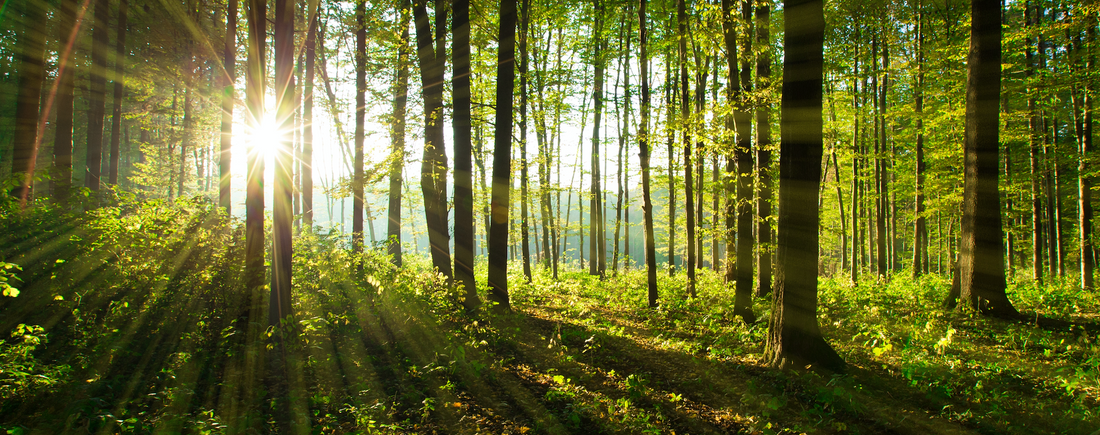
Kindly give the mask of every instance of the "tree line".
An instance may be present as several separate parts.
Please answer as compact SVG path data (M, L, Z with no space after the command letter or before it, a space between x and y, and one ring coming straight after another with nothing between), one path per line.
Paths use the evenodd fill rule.
M816 323L816 281L821 272L881 280L934 272L953 274L956 282L946 302L1009 317L1017 315L1004 290L1019 268L1028 268L1033 280L1077 274L1083 287L1092 287L1095 252L1092 236L1091 95L1097 9L1093 5L1048 1L1002 4L992 1L771 2L766 0L533 2L405 1L379 3L275 0L183 1L133 7L125 0L14 1L1 43L4 125L0 125L13 198L27 205L37 199L63 207L96 207L105 185L150 197L206 194L231 211L231 147L248 145L246 181L246 274L251 288L265 284L264 163L257 144L234 144L233 118L239 107L249 129L263 129L269 85L280 135L275 143L270 321L276 325L290 313L292 227L314 229L314 179L327 191L345 190L353 201L350 249L363 251L366 188L389 181L385 247L395 265L402 266L402 218L411 133L420 152L419 190L433 267L464 290L463 305L472 312L480 307L473 267L479 234L487 251L489 301L508 310L508 258L515 255L527 280L539 266L557 278L571 235L581 241L576 253L592 275L615 274L630 254L630 195L639 195L649 307L658 306L658 252L665 256L669 275L684 271L687 297L696 297L696 277L702 267L719 268L736 295L735 315L753 323L752 298L772 295L769 359L779 366L810 361L839 369L844 364L822 339ZM332 125L348 175L314 174L314 124ZM563 184L564 126L578 117L581 128L573 153L586 182ZM367 113L383 112L390 144L385 157L368 162ZM354 103L334 92L353 83ZM613 183L603 171L613 156L617 173ZM344 134L344 113L352 114L354 131ZM244 53L243 95L237 61ZM82 185L90 199L72 198ZM327 120L314 108L324 100ZM354 78L331 75L351 68ZM83 183L74 181L82 159Z

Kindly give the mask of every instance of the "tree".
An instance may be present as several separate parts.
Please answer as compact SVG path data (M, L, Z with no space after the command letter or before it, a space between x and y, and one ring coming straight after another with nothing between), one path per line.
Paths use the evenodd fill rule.
M651 192L649 129L650 96L647 15L647 0L639 0L638 12L640 57L639 61L642 86L641 91L640 120L638 137L639 145L639 160L642 174L643 214L645 230L645 255L647 278L647 292L648 304L649 308L656 308L658 299L657 268L654 228L653 206Z
M927 261L927 233L925 217L924 190L925 175L923 114L924 110L924 30L923 5L918 3L916 34L916 47L917 64L916 85L914 89L914 101L916 116L915 126L916 130L915 153L916 165L914 215L914 235L912 273L914 279L918 277L923 271Z
M249 145L247 162L246 211L245 283L248 289L255 292L262 288L264 275L264 204L263 187L264 161L261 155L261 145L252 141ZM246 79L247 125L255 132L261 128L264 116L267 4L265 0L249 0L247 13L248 29L248 46Z
M593 89L594 117L592 134L591 151L589 230L589 251L590 257L589 274L604 277L606 268L605 254L604 218L602 212L602 191L600 163L600 132L603 107L604 64L603 17L604 9L600 0L595 0L594 7L593 41L594 47L594 70Z
M425 142L421 168L421 187L425 203L425 216L433 265L450 281L452 275L447 218L446 180L447 162L445 153L443 113L443 92L446 52L445 48L446 4L445 0L435 0L435 18L434 35L426 10L426 0L415 0L413 10L415 25L424 110Z
M748 34L742 36L742 48L738 50L736 38L734 4L733 0L725 0L723 4L724 20L724 40L726 45L729 89L729 100L735 105L733 121L737 133L733 156L728 156L726 169L728 180L726 184L727 203L726 214L726 232L727 246L736 246L736 262L727 261L725 277L727 283L733 281L735 285L735 315L740 316L745 323L755 322L755 315L752 311L752 282L753 276L752 259L754 244L752 233L752 180L751 131L750 118L742 92L748 90L749 68L752 49ZM743 17L748 17L752 11L748 1L742 1ZM739 75L737 58L740 54L742 70ZM734 228L736 228L736 239L734 239Z
M1092 86L1091 81L1087 81L1082 90L1082 138L1080 142L1078 172L1079 202L1079 250L1081 258L1080 265L1081 283L1083 288L1090 289L1094 287L1093 272L1095 261L1092 242L1092 227L1093 211L1091 201L1092 178L1089 174L1091 169L1089 163L1092 153L1093 130L1092 121ZM1087 28L1087 50L1086 71L1093 71L1095 64L1094 46L1095 40L1095 29L1091 19Z
M388 254L392 256L392 263L399 268L402 264L401 227L402 175L405 159L405 146L406 120L409 80L409 28L410 16L406 7L400 9L401 25L397 62L397 74L394 92L393 114L392 147L390 159L388 219L387 236ZM456 151L456 192L459 187L457 183L460 176L457 172L459 151ZM456 225L458 225L457 212L459 205L456 201ZM459 237L456 233L456 245Z
M527 140L528 74L528 43L530 12L530 0L521 0L519 39L520 59L519 67L520 79L520 133L519 137L521 178L520 183L520 210L521 216L520 223L523 269L525 278L529 283L532 277L531 270L530 230L528 209L529 199L528 190L529 176L527 156Z
M1014 317L1019 315L1007 297L1001 222L1000 198L998 190L999 167L999 113L1001 70L1001 6L998 0L973 0L971 8L971 39L967 65L966 119L965 132L963 211L960 238L960 296L965 306L984 314L1006 317Z
M54 101L56 117L54 122L55 131L53 152L54 156L51 183L51 191L56 202L63 205L67 203L72 186L73 136L74 95L75 65L73 61L73 42L78 34L75 15L78 0L63 0L59 5L58 39L64 47L58 57L58 83L56 97ZM21 90L29 88L21 87Z
M757 241L756 262L757 266L756 295L761 297L770 294L772 287L772 256L771 252L772 232L770 221L772 213L771 148L771 104L764 100L756 108L756 166L757 184L756 201L757 225ZM756 8L756 34L758 49L756 69L757 90L762 91L766 87L770 87L771 59L768 49L770 42L770 0L760 0Z
M796 0L785 3L783 80L782 84L779 206L776 271L772 310L764 359L773 367L799 367L809 364L817 365L833 371L843 371L846 364L823 338L817 320L817 283L819 208L817 204L823 151L822 118L822 96L824 25L823 0Z
M455 248L454 265L456 282L465 288L464 306L469 311L473 311L480 305L474 274L474 228L472 174L471 101L469 0L456 0L453 5L454 22L452 27L453 35L454 77L454 113L455 191L454 195L455 213Z
M488 282L490 289L488 298L497 304L497 310L510 310L510 304L507 283L507 259L511 177L511 151L513 90L515 83L515 36L517 17L516 4L515 0L501 0L500 9L499 47L497 68L495 141L493 157L491 215L488 239L489 250L488 263Z
M114 88L112 115L112 130L110 146L110 159L108 179L111 185L118 185L118 172L120 160L119 151L121 134L122 108L122 102L124 95L124 70L125 50L127 27L127 20L128 0L120 0L118 8L118 15L116 27L116 51L113 80Z
M305 80L302 93L303 103L302 115L303 119L301 170L300 177L301 177L302 213L305 227L312 232L313 221L313 121L315 68L316 54L316 42L319 18L318 16L319 0L310 0L309 5L309 11L305 44Z
M229 0L227 6L226 29L223 52L225 73L223 80L223 88L221 102L221 130L219 164L219 206L224 209L227 214L231 214L231 181L232 131L235 94L236 68L236 50L238 6L237 0Z
M85 186L94 192L100 190L100 184L102 161L102 146L105 109L105 79L107 68L105 51L107 47L108 8L109 4L108 0L96 0L94 10L94 16L92 52L92 64L89 76L89 105L87 135L87 155L86 159L87 167L85 182Z
M292 314L291 300L292 232L292 194L291 165L293 161L293 137L281 134L275 148L275 173L273 203L273 238L272 285L269 310L269 325L277 326ZM276 0L275 7L274 39L275 59L275 95L278 100L276 111L276 121L280 131L289 132L293 128L295 105L295 96L293 75L295 55L294 32L294 11L295 3L291 0Z
M23 206L30 197L40 135L38 126L39 120L39 103L44 75L43 55L45 50L44 12L42 3L36 0L24 0L23 5L24 30L18 43L20 64L19 81L19 88L16 98L15 132L13 140L13 160L12 173L21 177L17 186L10 193ZM96 15L99 20L99 7L97 3Z
M683 159L685 176L684 180L685 198L686 231L687 250L684 262L687 268L687 292L690 297L696 297L695 280L695 226L692 164L691 155L692 148L689 124L691 114L690 99L688 81L687 40L688 34L686 8L687 0L679 0L677 7L677 12L679 43L679 62L681 101L681 114L680 118L684 153Z
M366 74L366 0L357 0L355 12L356 20L355 65L356 96L355 117L354 150L352 177L352 193L353 199L352 222L352 248L354 252L359 253L363 251L363 219L364 197L364 155Z

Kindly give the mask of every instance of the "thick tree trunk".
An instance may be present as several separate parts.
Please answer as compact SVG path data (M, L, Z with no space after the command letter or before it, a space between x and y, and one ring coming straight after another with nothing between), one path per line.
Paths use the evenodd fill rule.
M985 314L1013 317L1019 315L1007 297L998 186L999 139L999 107L1001 72L1001 6L998 0L974 0L971 10L971 44L968 61L964 165L964 191L960 254L961 298L966 306Z
M507 256L511 177L511 150L513 99L515 76L515 38L517 15L515 0L502 0L499 34L500 45L498 55L496 94L496 112L491 221L489 232L488 284L490 288L489 299L497 304L498 310L510 310L507 277Z
M19 185L10 191L11 196L17 199L22 208L31 196L38 149L40 138L39 125L41 89L45 74L43 59L45 48L45 13L42 2L34 0L22 1L24 28L18 43L20 64L19 75L19 87L16 97L15 129L13 138L12 173L20 177ZM106 38L106 6L101 6L105 1L100 0L96 7L96 20L95 37ZM100 100L100 139L102 135L102 77L99 82ZM101 49L99 55L100 65L105 69L104 61ZM104 9L102 18L100 8ZM90 119L89 130L92 127ZM94 93L92 101L94 107Z
M833 371L844 371L845 363L824 339L817 321L817 282L819 210L817 202L821 171L822 141L822 96L824 25L823 2L819 0L785 2L784 44L785 50L782 89L779 206L777 262L773 312L771 316L764 358L773 367L802 367L808 364L818 365Z
M751 120L748 104L742 98L739 108L734 115L737 132L737 141L734 157L737 168L737 248L735 296L735 315L740 315L745 323L755 323L756 317L752 311L753 263L753 253L755 246L752 229L753 219L752 207L753 191L752 173L754 168L751 152L751 137L752 133ZM751 34L752 8L750 1L742 0L741 4L743 21L750 29L741 36L740 65L740 91L746 93L752 93L751 71L753 47ZM730 69L730 80L737 80L733 75L735 68L731 62Z
M118 171L120 160L119 151L121 135L122 101L124 94L124 67L127 24L128 0L120 0L118 8L118 18L116 28L116 53L114 67L114 74L112 78L114 89L112 115L112 130L110 148L110 159L108 179L111 185L118 185Z
M1081 258L1080 264L1081 284L1083 288L1090 289L1094 288L1093 273L1095 261L1091 239L1092 235L1092 219L1091 188L1092 184L1089 161L1092 153L1092 87L1091 82L1087 82L1082 90L1083 94L1082 100L1083 136L1080 142L1078 173L1079 201L1079 250ZM1086 71L1093 71L1095 60L1094 52L1095 34L1094 23L1090 21L1087 31L1087 53Z
M653 206L651 192L649 129L650 95L647 16L647 0L639 0L638 19L639 23L640 67L640 74L642 83L641 94L641 117L639 127L639 159L642 175L643 215L645 230L645 243L644 248L647 273L647 299L649 308L656 308L658 299L657 267L655 243Z
M916 117L915 126L916 130L915 153L916 164L914 216L915 214L912 272L912 276L915 280L927 267L927 233L925 216L924 193L925 162L924 157L924 126L923 122L924 108L924 18L923 11L919 11L917 18L917 43L916 84L914 90L914 101ZM923 8L923 4L920 4L919 8Z
M276 144L273 205L273 238L272 285L269 309L269 325L277 327L292 314L291 300L292 220L292 194L291 165L293 161L293 137L285 136ZM275 73L274 87L277 98L276 121L281 131L290 131L293 127L295 107L294 82L293 78L295 53L294 34L294 14L295 2L288 0L276 0L275 7L274 41Z
M59 55L57 92L54 103L56 107L55 130L51 187L53 197L58 204L65 206L71 193L72 183L74 94L75 70L76 66L73 62L74 41L80 29L76 26L76 17L79 0L63 0L59 6L58 39L61 43L62 50ZM29 88L20 86L21 91Z
M433 264L448 280L452 279L452 272L449 241L450 235L447 216L446 183L447 162L445 153L443 111L443 91L446 50L444 46L446 22L446 3L442 0L435 0L435 23L433 32L426 10L426 0L415 0L413 11L416 25L417 55L419 63L424 109L425 143L422 160L420 181L425 203L425 217L432 260Z
M474 274L474 225L472 181L472 166L470 49L469 0L456 0L453 5L454 23L453 28L454 84L453 88L454 100L454 117L453 128L455 160L455 185L454 190L455 228L454 232L455 246L454 264L456 283L464 288L463 306L469 311L476 310L480 304Z
M222 85L223 89L221 97L221 129L219 163L219 207L223 208L227 215L231 215L232 202L231 197L231 165L233 134L232 130L235 94L236 66L237 25L238 13L238 0L229 0L226 21L226 30L224 42L223 57L225 72Z
M757 225L757 239L756 262L757 266L756 295L761 297L770 293L772 289L772 227L770 223L772 212L771 143L771 104L764 100L756 107L756 168L757 182L756 203ZM771 4L766 0L756 7L756 37L758 45L761 49L756 58L756 78L758 91L770 85L772 63L768 49L762 49L770 44L770 22Z

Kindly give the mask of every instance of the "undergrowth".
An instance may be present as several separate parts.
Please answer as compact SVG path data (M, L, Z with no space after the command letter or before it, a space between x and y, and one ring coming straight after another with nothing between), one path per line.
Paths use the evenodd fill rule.
M913 281L904 270L889 281L821 279L819 317L824 335L850 365L846 374L769 369L761 363L771 298L756 298L753 309L762 321L747 325L733 315L733 292L713 270L700 271L697 298L686 298L684 276L660 274L660 307L645 308L645 276L641 270L612 271L604 280L577 269L562 269L558 281L538 266L529 283L512 264L509 282L514 312L500 315L487 307L472 315L461 308L462 291L451 288L423 256L407 255L400 269L376 249L358 255L348 250L346 235L303 232L295 238L292 337L286 343L286 398L271 393L265 289L243 289L243 226L200 199L141 203L123 200L87 213L72 213L44 206L20 213L7 206L0 221L0 429L13 433L258 433L278 431L277 422L289 420L298 433L1089 433L1100 425L1096 412L1100 390L1100 347L1097 342L1100 296L1067 279L1039 285L1023 278L1009 286L1009 296L1026 318L1010 322L939 308L950 281L932 274ZM291 416L274 415L280 400L287 401ZM482 257L475 275L486 276Z

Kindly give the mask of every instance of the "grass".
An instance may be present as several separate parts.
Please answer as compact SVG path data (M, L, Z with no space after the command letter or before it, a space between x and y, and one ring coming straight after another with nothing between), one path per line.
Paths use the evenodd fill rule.
M850 365L847 375L767 369L760 362L771 301L758 297L753 308L763 321L748 326L733 316L733 295L714 271L701 271L697 299L684 298L684 277L660 275L660 308L646 309L644 274L632 269L601 281L580 270L564 270L557 282L539 268L530 284L511 266L512 314L465 314L458 303L461 292L449 289L425 259L406 254L406 266L398 270L376 251L352 256L340 235L302 235L295 240L294 338L287 341L285 390L271 391L264 291L242 290L243 236L238 225L200 201L172 203L125 203L78 216L47 209L0 217L0 263L0 275L11 288L0 301L0 429L12 433L265 433L289 423L297 433L767 433L1089 433L1099 428L1100 348L1097 343L1100 297L1066 280L1038 286L1023 278L1010 286L1009 297L1032 321L1007 322L938 308L950 282L934 274L913 281L903 271L887 283L821 278L819 317L825 336ZM356 262L363 264L362 280L355 277Z

